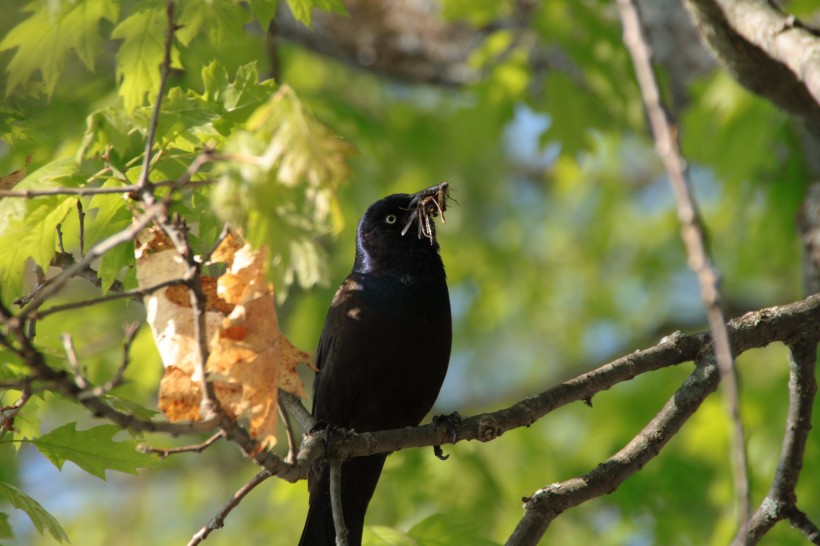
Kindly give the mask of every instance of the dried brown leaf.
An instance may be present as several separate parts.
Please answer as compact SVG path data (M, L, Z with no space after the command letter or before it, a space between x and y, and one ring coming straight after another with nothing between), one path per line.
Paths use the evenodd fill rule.
M294 366L301 362L309 362L308 355L294 347L279 330L272 285L265 281L266 254L263 250L254 251L237 236L232 234L225 238L213 254L213 258L228 264L228 270L218 278L201 277L202 285L208 299L206 312L207 336L210 354L206 366L209 380L213 382L220 405L230 417L247 419L250 434L260 441L261 448L270 447L276 442L278 387L304 397L304 388ZM160 407L170 421L200 419L201 379L196 376L197 344L190 292L186 286L172 286L149 295L146 299L148 318L166 370L160 386ZM137 252L137 276L141 287L184 276L186 266L160 230L152 229L139 234Z

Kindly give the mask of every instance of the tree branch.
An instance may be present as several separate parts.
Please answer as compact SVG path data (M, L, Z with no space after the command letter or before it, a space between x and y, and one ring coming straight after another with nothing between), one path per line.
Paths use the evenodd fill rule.
M242 499L256 487L271 476L270 471L264 470L259 473L235 493L229 502L212 518L208 524L200 529L192 538L186 546L195 546L205 540L213 530L221 529L224 525L224 520L235 507L238 506Z
M330 480L329 482L332 516L336 534L335 546L348 546L347 538L348 534L348 530L345 523L342 503L341 490L342 476L341 478L342 466L342 461L335 459L330 461Z
M158 455L161 459L165 459L174 454L187 453L201 453L208 448L224 437L224 434L221 430L203 442L198 444L169 448L158 448L152 447L146 444L140 444L137 449L144 453L152 453Z
M820 37L775 7L775 3L765 0L685 0L685 4L703 40L729 72L740 84L771 101L779 107L804 119L812 125L820 127Z
M798 341L790 346L789 407L780 459L769 493L750 519L748 538L749 544L756 544L779 520L790 518L797 501L795 490L802 469L805 449L811 427L811 417L817 386L815 375L815 369L817 362L817 349L818 337L808 337Z
M651 65L651 54L645 38L638 9L632 0L617 0L624 30L624 42L630 53L643 100L655 140L655 147L663 162L676 199L678 214L681 225L681 234L686 250L689 266L696 273L714 342L718 368L724 383L723 393L727 412L733 427L731 458L733 469L735 496L737 504L739 536L746 536L750 510L748 467L745 446L744 434L739 405L739 387L719 292L719 275L713 265L706 246L704 231L677 137L677 129L672 126L661 98L658 84Z
M525 514L507 542L506 546L536 546L551 522L563 512L592 498L613 492L628 478L652 460L699 407L705 398L717 388L720 378L713 356L699 362L695 370L654 418L621 450L599 466L581 476L551 485L536 492L525 504Z
M490 441L513 429L529 426L539 419L558 408L573 402L588 401L596 394L644 373L698 359L701 354L710 352L714 349L708 333L685 335L678 332L661 340L657 345L634 352L498 411L466 417L451 427L436 427L432 424L385 431L349 434L343 441L330 440L326 456L333 458L347 458L401 450L407 448L449 444L465 440ZM813 295L802 301L752 312L729 322L728 329L733 352L739 354L751 349L760 348L778 340L789 345L806 336L820 336L820 295ZM307 437L296 461L313 460L323 453L322 441L325 431Z
M146 205L154 205L153 189L149 179L153 150L162 102L167 84L171 71L171 54L175 32L178 27L174 19L175 2L169 0L166 5L166 11L167 27L160 83L147 133L142 167L137 185L142 198Z
M789 511L788 517L791 525L795 528L801 531L807 539L813 544L820 545L820 528L808 518L806 514L795 507L792 507Z

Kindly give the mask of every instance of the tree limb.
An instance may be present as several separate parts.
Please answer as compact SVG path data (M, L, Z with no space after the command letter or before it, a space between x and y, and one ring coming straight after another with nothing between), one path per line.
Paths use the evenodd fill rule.
M797 501L795 490L802 469L805 449L811 427L811 417L817 386L815 376L818 337L808 337L795 342L790 349L789 408L780 458L771 487L766 497L751 518L748 535L749 544L756 544L768 530L772 528L779 520L790 518Z
M774 3L766 0L685 0L685 4L703 40L735 79L745 87L771 101L784 110L802 118L815 127L820 126L820 37L775 7Z
M227 516L235 507L239 505L243 498L256 487L271 476L270 471L264 470L259 473L235 493L229 502L211 519L207 525L203 527L192 537L186 546L194 546L204 541L211 532L224 526L224 521Z
M719 288L719 276L707 249L703 223L698 210L685 162L680 149L677 130L671 123L660 94L658 83L651 66L651 54L645 38L638 9L633 0L618 0L618 4L624 31L624 43L629 50L655 141L655 147L664 165L675 196L681 228L681 234L685 247L689 266L696 274L714 342L717 365L724 383L723 393L727 413L732 424L731 458L733 469L735 496L737 504L739 536L746 536L750 510L748 466L745 448L744 432L740 413L738 380L726 326Z
M721 377L712 355L706 359L701 360L695 370L658 413L624 448L594 469L578 477L548 486L537 492L525 502L525 514L507 542L506 546L536 546L551 522L564 511L596 497L613 492L628 478L652 460L699 407L705 398L717 388Z

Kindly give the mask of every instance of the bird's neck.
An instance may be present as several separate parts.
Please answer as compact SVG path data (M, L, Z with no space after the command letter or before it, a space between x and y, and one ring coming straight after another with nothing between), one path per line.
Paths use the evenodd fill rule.
M422 255L415 256L411 255L404 255L393 257L382 256L377 259L363 252L357 252L353 268L353 273L360 275L376 277L392 277L400 280L406 284L416 279L446 279L445 272L441 256L436 252L427 252Z

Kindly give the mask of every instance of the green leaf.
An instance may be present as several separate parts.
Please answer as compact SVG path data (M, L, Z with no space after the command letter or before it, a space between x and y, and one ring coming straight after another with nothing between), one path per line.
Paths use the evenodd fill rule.
M86 215L85 240L88 247L125 228L130 224L132 215L127 206L127 201L123 196L115 194L96 194L85 207ZM118 181L107 181L101 186L106 189L123 185Z
M448 514L434 514L420 522L408 531L408 535L415 540L415 544L422 544L432 546L455 546L463 544L469 544L477 546L498 546L498 544L484 538L479 524L474 521L460 521Z
M60 470L66 461L71 461L87 472L104 480L106 469L135 474L138 468L150 466L155 462L155 458L136 450L136 442L132 440L114 442L112 437L122 429L114 425L102 425L82 431L76 431L76 423L72 422L56 429L32 441L35 446Z
M198 0L181 0L178 21L181 27L175 35L183 45L189 45L196 36L206 36L211 44L217 46L225 43L235 36L244 32L243 26L250 21L249 13L244 7L232 0L212 0L205 2Z
M140 10L122 21L113 31L111 37L123 41L117 53L117 79L119 83L119 93L122 98L126 111L131 112L143 103L146 94L158 91L161 79L160 67L164 57L165 38L168 25L165 9L158 7Z
M87 117L86 128L78 154L78 158L90 158L99 157L104 154L115 155L125 158L131 150L132 138L135 128L132 119L120 108L107 107L96 111Z
M115 247L107 252L101 257L99 266L97 272L101 282L101 289L103 294L106 294L118 277L123 268L131 265L135 262L134 243L130 242Z
M12 506L25 512L28 516L41 535L46 531L58 542L70 542L65 532L56 519L50 514L36 501L12 485L4 482L0 482L0 498L5 498Z
M229 75L223 66L214 61L202 69L202 77L205 87L205 92L202 97L205 101L219 103L226 113L242 112L242 122L246 121L251 112L249 108L256 108L270 98L276 89L275 81L269 80L259 81L258 69L256 61L240 66L237 70L233 81L229 81Z
M15 538L8 520L8 515L0 511L0 539L8 539Z
M295 18L302 23L308 26L312 25L312 8L318 8L330 12L334 12L346 15L348 14L342 0L288 0L288 3Z
M396 529L384 526L366 526L364 530L362 544L364 546L418 546L417 542L407 535Z
M41 73L49 95L53 93L60 75L66 64L69 52L73 50L88 69L93 70L95 58L102 44L98 28L101 18L114 22L118 19L119 3L114 0L86 0L79 2L33 2L24 9L33 14L13 28L0 43L0 51L17 48L7 68L9 75L7 95L18 85L25 83L36 70Z
M128 399L110 395L103 396L100 400L113 409L122 412L128 413L140 419L149 420L159 412L141 405Z
M41 421L37 413L42 403L42 399L35 397L31 397L17 414L14 419L13 436L13 445L17 451L24 444L23 440L35 438L40 435L40 429Z
M260 25L262 29L267 29L271 21L275 16L278 3L278 0L250 0L249 5L252 13Z
M41 190L62 187L76 187L85 180L79 175L79 169L77 163L70 159L59 159L49 163L30 173L19 183L15 186L15 190ZM26 217L29 209L37 205L31 203L38 200L2 199L0 203L0 236L5 232L12 220Z
M247 240L257 246L264 244L269 246L280 298L284 296L289 285L297 281L306 288L323 281L326 276L326 259L314 240L314 236L341 228L341 216L335 191L347 175L346 158L352 149L311 114L289 87L283 87L250 116L243 130L237 131L226 144L226 151L240 158L235 163L222 162L216 169L221 178L211 194L213 208L223 220L244 226Z
M47 268L56 251L57 241L56 227L76 205L77 197L54 196L34 199L26 201L6 199L0 202L0 248L6 249L0 255L0 295L5 301L21 296L26 262L30 258L43 268ZM76 164L70 160L59 160L49 164L34 172L18 185L18 189L41 189L60 186L74 187L82 178L77 175L78 170Z
M162 112L157 131L157 144L163 148L175 148L191 153L198 153L204 145L222 147L227 137L238 128L244 125L249 115L261 104L268 100L275 90L275 84L271 79L260 82L255 61L237 68L235 79L231 81L227 71L222 65L214 61L202 69L202 77L205 89L202 94L176 87L170 89L162 105ZM152 114L152 108L144 107L136 111L134 117L142 126L147 126Z
M589 148L592 142L592 131L600 127L608 116L597 97L588 91L580 88L567 76L554 71L547 75L547 88L548 100L547 109L552 121L550 128L544 136L550 140L557 141L561 144L562 150L567 153L574 153L582 149Z

